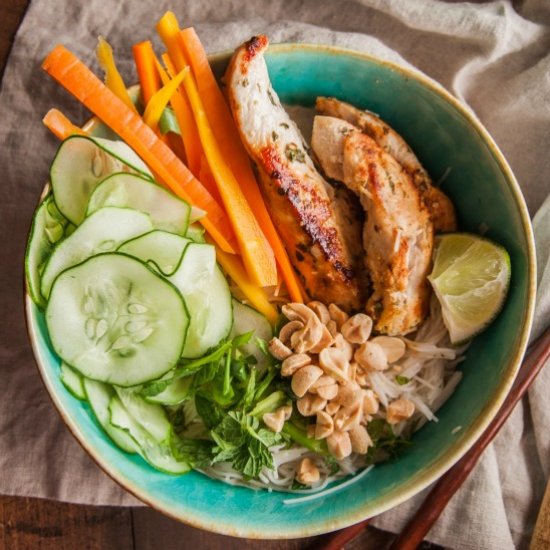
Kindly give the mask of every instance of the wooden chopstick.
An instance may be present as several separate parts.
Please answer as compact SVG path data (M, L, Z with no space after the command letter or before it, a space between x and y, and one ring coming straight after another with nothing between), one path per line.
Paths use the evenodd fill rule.
M390 550L411 550L416 549L442 512L450 499L462 484L479 459L484 450L497 434L517 404L524 395L550 356L550 327L537 341L530 346L514 383L500 410L495 418L469 451L449 470L440 478L416 513L390 546ZM339 550L350 541L368 524L369 520L365 521L334 533L320 549L324 550Z

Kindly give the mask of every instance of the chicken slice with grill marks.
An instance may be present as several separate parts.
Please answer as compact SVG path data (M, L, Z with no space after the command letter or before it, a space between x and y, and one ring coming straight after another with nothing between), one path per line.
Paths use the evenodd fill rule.
M347 189L337 191L321 177L315 168L299 131L284 109L271 85L263 54L269 44L266 36L258 36L253 38L237 49L227 70L226 81L230 106L244 144L257 167L261 187L271 216L289 253L291 261L310 297L329 303L333 302L348 311L362 310L364 304L366 289L361 241L361 220L350 215L346 196Z
M316 110L322 114L342 119L354 125L370 136L377 144L394 157L411 176L414 183L417 187L433 221L435 232L441 232L455 231L457 226L455 209L450 199L439 188L435 187L430 177L408 145L402 137L386 123L373 113L361 110L347 103L334 98L318 97L316 103Z
M326 176L342 181L359 196L367 215L363 231L363 237L366 254L366 266L372 282L373 292L367 303L367 311L375 320L375 330L392 335L405 334L413 330L424 318L428 310L430 290L426 278L430 270L433 245L433 228L427 209L409 175L395 159L381 148L368 136L347 122L333 117L317 116L314 121L312 139L313 150Z

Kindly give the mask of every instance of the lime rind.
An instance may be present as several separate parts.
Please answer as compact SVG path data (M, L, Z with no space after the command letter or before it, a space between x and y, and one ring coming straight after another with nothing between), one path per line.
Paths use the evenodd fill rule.
M484 330L497 316L504 304L509 286L511 273L511 263L507 251L501 246L485 238L466 233L455 233L438 237L432 274L428 278L441 305L443 319L453 344L463 343Z

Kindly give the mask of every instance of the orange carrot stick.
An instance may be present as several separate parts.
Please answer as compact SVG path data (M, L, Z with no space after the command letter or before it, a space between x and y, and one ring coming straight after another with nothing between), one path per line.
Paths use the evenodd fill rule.
M63 140L72 135L86 135L86 133L70 121L61 111L52 108L47 112L42 121L47 128L59 139Z
M216 242L223 250L234 253L233 241L234 235L227 216L203 186L196 179L176 156L139 117L119 98L101 82L75 55L59 44L48 54L41 67L64 87L125 141L149 166L176 195L206 211L207 215L200 220L202 224Z
M132 49L135 63L140 85L143 103L146 107L152 96L161 88L161 80L156 67L154 50L150 41L144 41L134 45Z
M246 197L263 232L271 245L291 299L296 302L303 302L299 282L289 260L288 255L271 219L251 168L248 156L243 146L237 129L229 109L210 66L206 53L194 29L188 28L181 31L178 35L178 43L193 72L206 113L223 156L230 167Z
M194 118L187 97L183 93L178 93L173 96L172 105L181 130L189 168L194 175L198 177L200 169L200 161L202 154L202 148ZM157 25L157 30L160 36L167 48L172 62L176 69L172 75L184 69L187 65L182 55L177 46L177 35L179 28L175 15L171 12L166 12ZM163 83L167 84L163 75L163 69L157 65Z
M271 286L277 284L277 272L274 254L257 221L236 179L222 155L203 107L201 99L192 75L188 75L183 84L191 105L204 151L211 171L234 229L246 270L253 282L261 286Z

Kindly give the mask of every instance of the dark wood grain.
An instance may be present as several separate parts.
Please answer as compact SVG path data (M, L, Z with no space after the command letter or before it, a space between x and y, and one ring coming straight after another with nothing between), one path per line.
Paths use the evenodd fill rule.
M330 535L288 540L247 540L209 533L204 531L180 524L168 518L164 517L154 510L146 508L141 509L137 508L133 510L134 526L135 550L150 550L154 548L172 549L179 548L190 548L216 550L228 550L232 549L247 550L314 550L322 547ZM382 550L388 547L392 540L393 536L383 531L374 528L370 528L365 530L344 548L348 550ZM181 544L185 540L185 546Z
M0 497L0 548L15 550L129 550L134 549L131 510L127 508L82 506L45 500L19 497Z
M2 6L0 20L0 80L1 82L4 70L13 42L17 29L29 4L29 0L2 0Z

